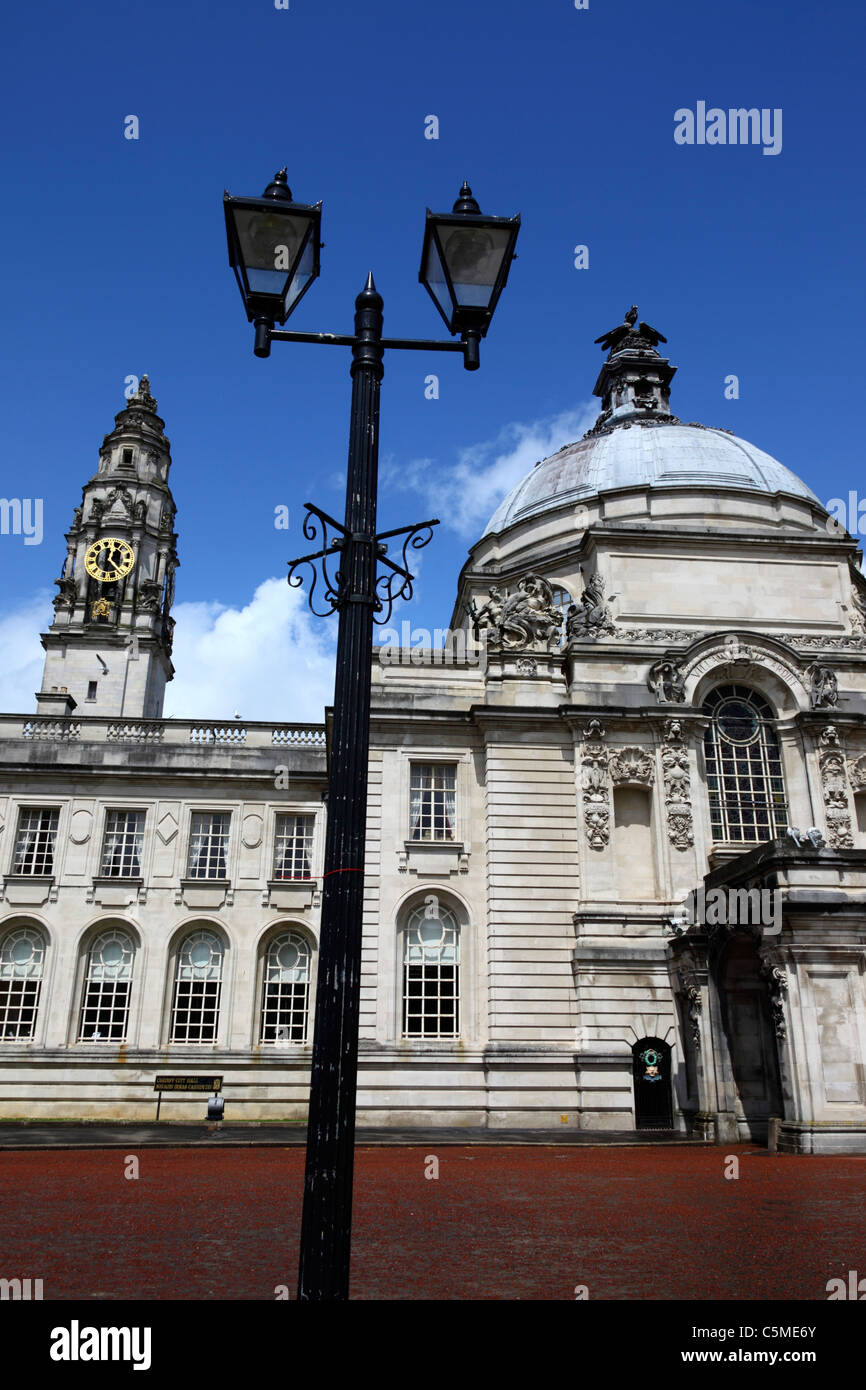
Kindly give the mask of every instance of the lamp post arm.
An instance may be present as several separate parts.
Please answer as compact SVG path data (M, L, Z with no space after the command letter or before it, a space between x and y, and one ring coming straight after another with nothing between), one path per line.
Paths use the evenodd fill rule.
M382 349L388 349L450 352L463 354L465 367L471 370L478 366L478 335L466 333L461 341L436 340L401 338L382 338L379 343ZM354 347L357 341L354 336L323 333L308 333L272 328L267 329L267 340Z

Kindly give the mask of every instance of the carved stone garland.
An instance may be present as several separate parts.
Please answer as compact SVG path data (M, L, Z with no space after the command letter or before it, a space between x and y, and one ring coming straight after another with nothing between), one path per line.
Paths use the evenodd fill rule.
M671 718L665 722L662 749L662 761L665 804L669 838L676 849L687 850L693 843L693 828L688 750L683 739L680 721Z
M820 741L819 764L827 825L829 845L834 849L853 848L852 824L847 791L845 756L835 726L829 725L821 732Z

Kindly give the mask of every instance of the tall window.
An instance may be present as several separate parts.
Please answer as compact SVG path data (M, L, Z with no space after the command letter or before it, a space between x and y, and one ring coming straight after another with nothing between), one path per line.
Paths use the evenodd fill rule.
M755 692L741 685L727 684L712 691L702 707L712 721L705 734L705 752L712 831L714 841L755 844L768 841L783 833L787 817L786 802L779 747L773 725L773 713L767 702Z
M27 807L20 810L13 869L14 874L41 876L51 875L54 870L54 851L60 811L56 809Z
M30 1041L34 1037L42 980L45 951L44 938L33 928L20 928L7 933L0 945L0 1040L13 1041Z
M455 839L456 789L456 765L412 763L411 767L410 816L411 840L447 841Z
M227 859L230 813L193 813L191 820L191 830L188 874L189 878L222 879L227 877Z
M135 948L132 939L126 932L110 929L100 934L93 943L88 956L78 1035L79 1041L108 1041L121 1042L126 1039Z
M423 906L416 909L409 917L404 933L403 966L403 1033L405 1037L434 1038L457 1037L459 1029L459 927L453 913L439 903L434 894L430 895Z
M171 1024L170 1041L177 1043L211 1043L217 1041L224 949L222 943L215 933L204 930L199 930L187 936L181 944L177 962Z
M286 1044L293 1042L302 1043L306 1041L307 1032L311 958L310 945L297 933L291 932L279 936L271 942L265 957L260 1038L262 1043Z
M141 877L141 860L145 815L144 811L126 810L109 810L107 814L101 868L101 875L105 877L136 878Z
M275 852L273 873L274 879L309 879L311 875L314 815L302 815L280 814L276 818Z

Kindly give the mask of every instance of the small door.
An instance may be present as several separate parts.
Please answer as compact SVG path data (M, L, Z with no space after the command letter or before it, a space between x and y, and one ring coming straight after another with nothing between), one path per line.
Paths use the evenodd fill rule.
M670 1066L670 1048L658 1038L644 1038L633 1045L633 1066L636 1130L672 1130L672 1104Z

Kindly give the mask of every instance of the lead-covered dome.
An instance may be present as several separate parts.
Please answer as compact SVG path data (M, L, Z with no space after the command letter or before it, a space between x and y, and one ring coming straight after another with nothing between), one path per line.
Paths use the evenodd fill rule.
M510 492L493 514L483 535L498 534L518 522L604 493L638 488L725 491L735 489L786 494L820 504L820 500L794 473L764 451L725 430L680 422L670 411L670 383L677 369L656 350L664 335L639 320L636 306L632 306L621 324L596 340L608 354L592 392L602 400L602 411L596 423L582 440L569 444L539 464Z
M483 534L497 533L526 518L608 491L646 486L666 488L750 489L772 494L782 492L821 503L809 487L789 469L756 446L724 430L683 423L640 422L624 422L570 444L534 467L499 505Z

